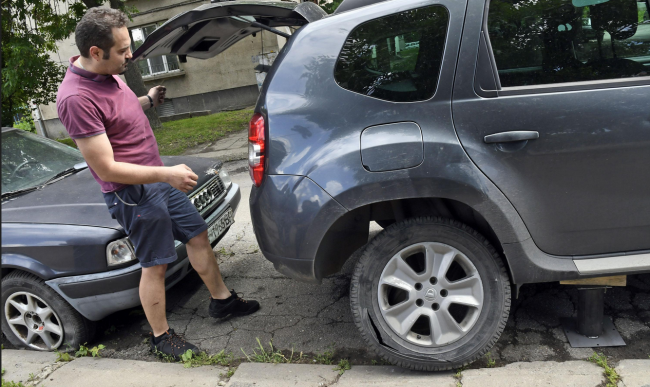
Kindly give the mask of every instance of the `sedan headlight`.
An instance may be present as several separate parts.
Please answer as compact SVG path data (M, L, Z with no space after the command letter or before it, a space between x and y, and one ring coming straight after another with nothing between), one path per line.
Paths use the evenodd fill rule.
M107 256L107 262L108 266L113 266L122 264L136 259L134 249L131 243L128 238L123 238L109 243L106 250Z
M223 183L225 188L228 189L232 183L232 181L229 175L225 169L223 168L222 168L219 173L219 175Z

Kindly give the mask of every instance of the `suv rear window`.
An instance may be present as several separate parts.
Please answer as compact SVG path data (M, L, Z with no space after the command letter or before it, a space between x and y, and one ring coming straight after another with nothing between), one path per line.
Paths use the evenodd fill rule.
M626 0L491 0L488 17L488 31L502 86L520 86L650 76L650 21L648 1Z
M380 99L398 102L409 102L429 99L435 94L444 48L449 17L447 9L441 6L431 6L403 12L366 22L355 28L348 37L339 56L335 70L335 79L340 86L348 90Z

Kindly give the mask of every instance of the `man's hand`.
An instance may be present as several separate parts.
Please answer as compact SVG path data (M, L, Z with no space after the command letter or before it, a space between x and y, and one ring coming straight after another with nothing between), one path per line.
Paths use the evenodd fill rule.
M197 183L198 177L187 165L182 164L171 167L168 167L168 175L166 181L168 183L173 187L185 193L191 190Z
M163 103L165 98L166 93L166 89L163 85L159 85L154 87L149 90L148 95L152 98L154 105L154 107L156 107Z

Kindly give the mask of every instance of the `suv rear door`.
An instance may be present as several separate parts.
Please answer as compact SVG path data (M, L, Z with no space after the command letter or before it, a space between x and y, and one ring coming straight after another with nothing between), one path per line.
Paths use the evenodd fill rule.
M169 20L149 35L145 41L134 53L133 60L141 59L153 56L173 54L180 56L182 61L185 56L201 59L207 59L217 55L246 37L261 31L284 26L300 26L321 19L327 15L320 7L313 3L307 2L299 4L291 1L257 1L244 0L240 1L229 1L207 4L180 14Z
M455 85L453 104L454 123L462 144L474 162L503 192L517 209L537 246L546 253L565 256L623 252L650 249L650 89L650 24L641 19L647 18L648 1L626 0L539 0L521 1L491 0L488 8L478 2L470 2ZM480 16L488 12L486 21Z

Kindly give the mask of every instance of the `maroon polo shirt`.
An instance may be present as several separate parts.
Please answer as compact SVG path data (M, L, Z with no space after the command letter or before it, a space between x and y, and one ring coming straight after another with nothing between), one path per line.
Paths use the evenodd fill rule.
M125 83L117 75L103 75L90 72L73 65L79 56L70 58L70 64L63 81L59 88L56 101L59 118L72 139L84 138L106 133L112 147L115 161L147 166L163 166L156 141L149 123L137 97ZM93 170L89 168L93 176L101 186L102 192L115 192L128 185L102 181Z

